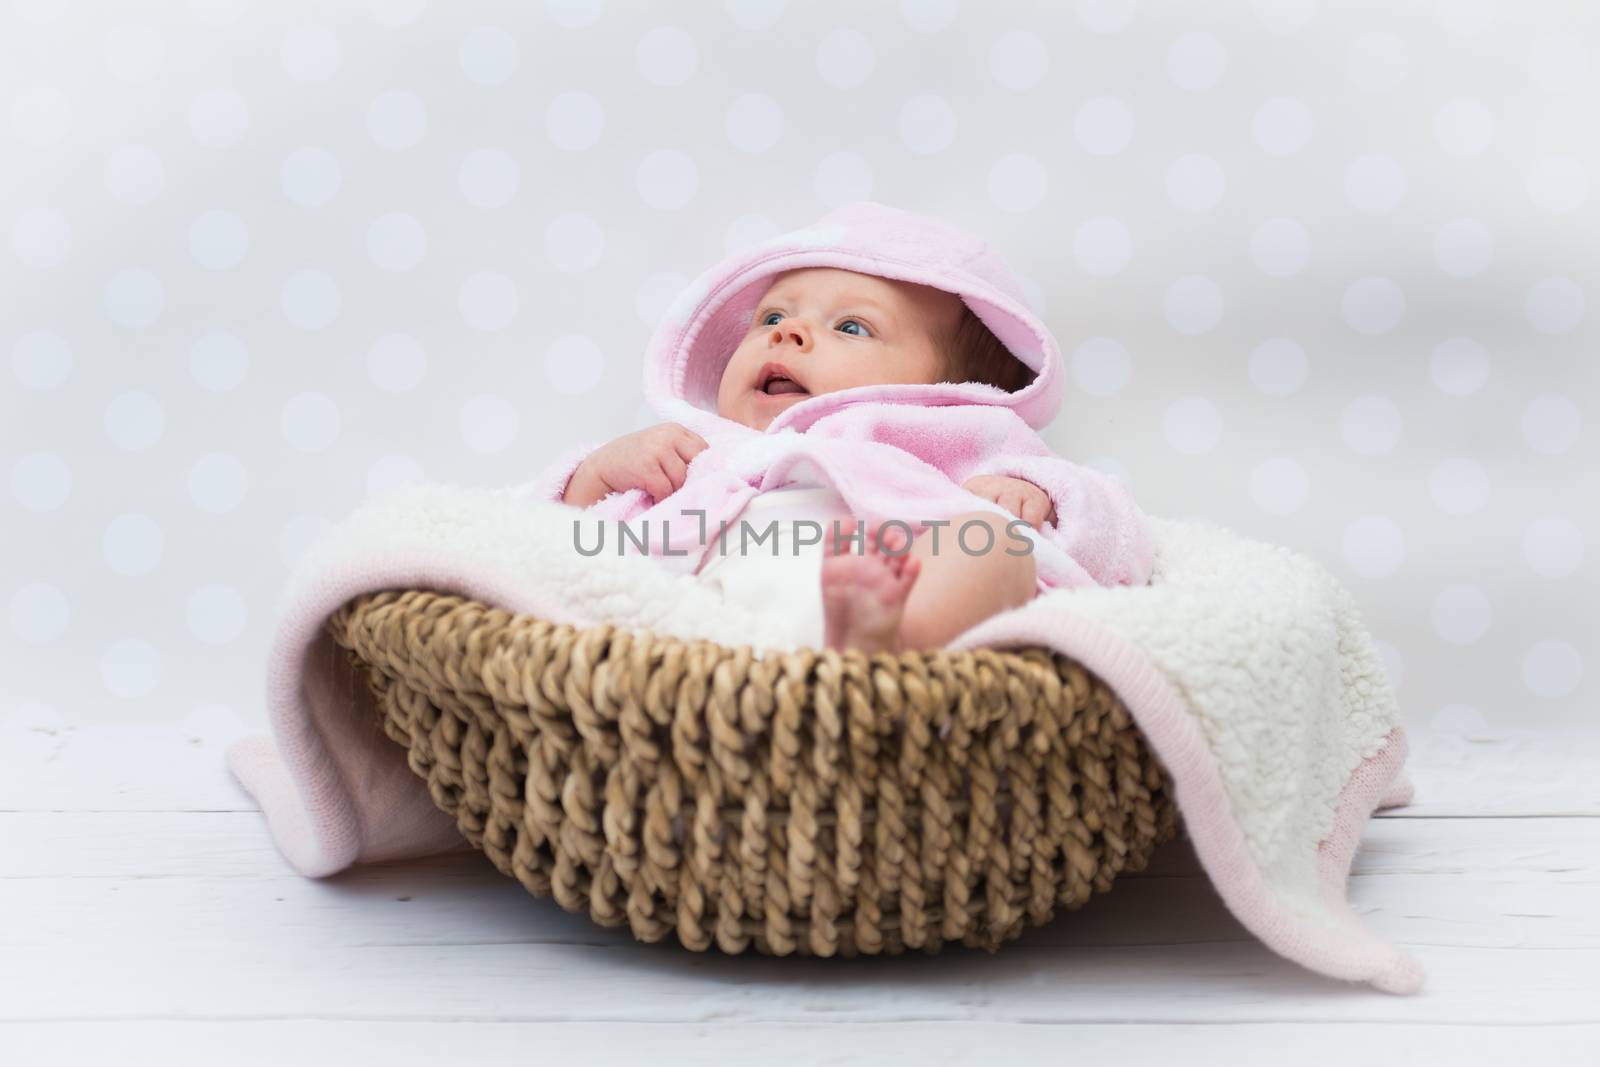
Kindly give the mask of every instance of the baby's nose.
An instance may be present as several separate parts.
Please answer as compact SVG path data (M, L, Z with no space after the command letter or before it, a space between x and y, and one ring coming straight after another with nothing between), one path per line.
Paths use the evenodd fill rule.
M792 336L802 350L809 349L811 341L809 330L797 321L786 319L775 325L770 339L775 343L780 345L788 342Z

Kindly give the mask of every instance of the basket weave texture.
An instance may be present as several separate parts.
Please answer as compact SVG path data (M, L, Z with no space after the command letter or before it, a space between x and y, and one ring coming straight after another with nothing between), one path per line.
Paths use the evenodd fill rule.
M828 956L938 951L947 941L989 950L1109 889L1120 872L1142 870L1156 845L1174 836L1177 818L1169 779L1113 691L1077 662L1043 648L885 653L807 649L770 654L605 625L575 628L426 590L395 590L356 597L329 617L329 632L367 679L388 736L408 749L408 763L469 841L532 894L653 943L674 932L688 949Z

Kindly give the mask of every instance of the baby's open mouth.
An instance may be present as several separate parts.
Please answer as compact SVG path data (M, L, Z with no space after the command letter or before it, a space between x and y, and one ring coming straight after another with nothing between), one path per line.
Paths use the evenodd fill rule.
M779 364L768 364L763 367L758 377L757 391L769 395L805 394L809 391L792 377L788 369Z

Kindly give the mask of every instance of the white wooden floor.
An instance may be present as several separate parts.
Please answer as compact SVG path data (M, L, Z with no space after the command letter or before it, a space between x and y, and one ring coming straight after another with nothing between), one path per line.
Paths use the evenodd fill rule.
M1230 1063L1483 1063L1600 1064L1600 743L1594 738L1414 736L1411 769L1420 803L1373 822L1354 865L1353 902L1377 930L1413 948L1430 974L1418 996L1398 998L1314 975L1277 957L1244 931L1219 902L1185 840L1165 845L1148 871L992 955L956 947L939 956L827 960L693 954L671 944L645 945L532 897L477 855L358 868L322 882L298 877L271 847L262 818L222 766L222 746L240 731L237 723L192 722L179 731L89 729L11 721L0 736L0 1061L10 1067L56 1064L209 1064L746 1063Z

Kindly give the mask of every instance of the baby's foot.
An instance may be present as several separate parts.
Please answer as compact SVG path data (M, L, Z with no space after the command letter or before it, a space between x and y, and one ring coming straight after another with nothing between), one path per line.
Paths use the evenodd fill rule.
M911 540L902 525L885 528L873 523L864 530L865 545L859 552L854 541L836 545L830 532L826 537L821 583L825 620L825 646L836 649L858 649L867 653L899 650L899 632L904 606L920 569L920 560L906 550Z

